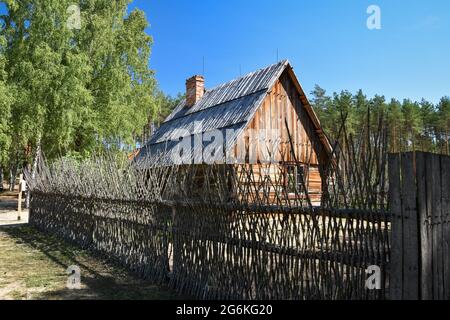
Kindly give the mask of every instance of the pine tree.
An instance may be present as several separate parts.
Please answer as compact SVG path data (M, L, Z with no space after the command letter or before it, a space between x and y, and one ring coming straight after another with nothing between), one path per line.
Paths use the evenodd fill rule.
M450 97L445 97L441 99L437 109L438 117L437 125L439 132L439 143L441 151L444 154L450 155L450 145L449 147L450 141Z
M402 103L393 98L388 104L383 96L376 95L369 100L360 89L353 97L348 91L343 91L339 94L334 93L332 97L328 96L323 88L316 86L313 92L312 104L320 120L324 130L332 144L337 140L342 147L346 142L337 138L345 136L341 131L343 122L345 133L349 136L355 135L359 139L363 138L362 147L378 139L386 132L389 152L402 152L419 150L429 152L449 153L450 135L450 98L446 97L442 98L438 106L423 99L420 103L405 99Z
M354 101L356 117L358 125L359 124L364 123L367 113L367 109L369 106L369 104L366 97L361 89L360 88L354 97Z
M422 125L422 131L420 134L419 140L420 150L425 151L430 151L435 152L436 150L435 146L436 142L437 116L435 108L433 104L423 99L420 104L420 113Z
M417 149L416 143L417 145L418 136L422 127L422 120L420 116L420 108L419 104L408 99L405 99L402 104L403 124L403 132L405 136L406 142L406 150L411 151L416 151Z
M319 86L320 85L315 85L314 89L311 93L312 97L311 103L317 115L321 122L322 127L327 129L326 133L330 139L334 139L337 133L332 131L332 127L333 121L332 112L333 114L332 108L331 97L327 96L326 91Z
M403 116L402 112L401 103L395 99L392 99L387 107L388 111L388 126L389 148L390 152L394 153L399 152L403 149L403 144L404 146L402 127L403 129Z

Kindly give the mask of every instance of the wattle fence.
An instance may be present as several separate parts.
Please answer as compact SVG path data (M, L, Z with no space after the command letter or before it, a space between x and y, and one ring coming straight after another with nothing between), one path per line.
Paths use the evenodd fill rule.
M152 168L129 164L124 165L113 159L94 159L80 164L66 159L48 166L43 160L34 179L29 179L32 195L30 223L38 229L49 232L120 263L142 277L167 285L179 293L201 299L383 299L389 298L389 277L391 216L383 204L375 207L355 196L356 191L337 183L337 174L324 183L334 192L324 192L322 207L311 207L300 197L293 201L287 190L272 183L280 177L266 177L265 182L255 181L253 173L260 168L213 165L199 171L197 166ZM377 289L367 287L368 271L369 266L378 266L382 274ZM339 202L348 205L337 208ZM304 194L304 190L295 190L299 194ZM259 196L249 198L249 193Z

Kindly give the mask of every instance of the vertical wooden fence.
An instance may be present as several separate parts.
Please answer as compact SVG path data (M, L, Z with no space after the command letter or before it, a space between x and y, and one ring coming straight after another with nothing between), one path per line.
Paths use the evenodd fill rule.
M414 300L418 299L429 300L437 300L450 299L450 252L449 248L450 236L450 157L446 156L419 152L413 153L393 154L389 155L390 204L390 210L392 214L392 236L391 251L390 286L391 299Z

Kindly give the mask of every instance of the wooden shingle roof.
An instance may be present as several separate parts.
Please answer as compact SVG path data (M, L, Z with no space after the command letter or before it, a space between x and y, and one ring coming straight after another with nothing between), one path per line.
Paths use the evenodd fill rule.
M181 138L191 136L192 140L196 135L203 134L217 130L221 131L225 140L223 144L226 152L234 146L239 136L243 132L268 93L284 71L288 69L292 72L290 65L286 59L278 63L248 74L238 79L233 80L205 92L204 96L192 107L187 109L185 100L180 103L163 123L150 140L142 149L138 158L150 157L157 161L161 161L170 165L170 159L169 155L178 144ZM315 114L311 109L314 122L321 128ZM203 160L208 163L208 158Z

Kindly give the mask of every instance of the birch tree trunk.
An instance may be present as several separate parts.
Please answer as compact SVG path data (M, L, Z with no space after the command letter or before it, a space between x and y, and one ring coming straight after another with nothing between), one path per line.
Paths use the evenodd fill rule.
M41 139L38 139L38 141L35 156L33 160L33 163L31 175L31 179L34 180L36 176L37 168L38 163L41 151ZM28 187L26 195L26 198L25 205L28 210L30 206L30 200L31 196L29 191L29 187Z
M14 191L15 184L17 172L18 171L17 164L10 166L9 188L9 191Z
M3 188L3 167L0 167L0 191L1 191L5 190Z

